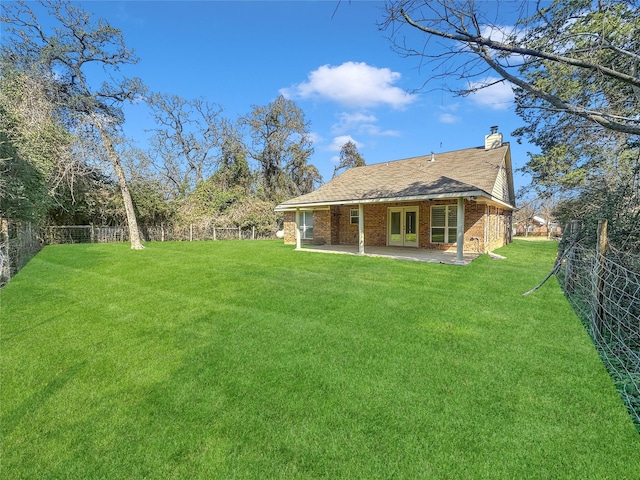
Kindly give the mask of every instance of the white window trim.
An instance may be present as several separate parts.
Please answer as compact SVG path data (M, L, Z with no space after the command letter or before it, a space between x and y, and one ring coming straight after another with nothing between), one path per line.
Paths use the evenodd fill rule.
M300 211L300 223L299 227L301 234L301 239L308 240L313 240L313 236L310 237L306 236L308 229L306 223L305 224L307 215L311 215L312 222L310 226L312 230L314 228L313 221L313 213L315 212L308 210L310 211Z
M435 244L457 244L457 223L453 226L449 227L449 209L455 209L457 215L457 205L431 205L430 232L430 243ZM444 227L440 226L433 226L433 208L445 208L445 223ZM444 228L444 242L438 242L433 240L433 228ZM453 241L449 241L449 228L456 228L456 234Z
M359 223L359 209L350 209L350 225L358 225Z

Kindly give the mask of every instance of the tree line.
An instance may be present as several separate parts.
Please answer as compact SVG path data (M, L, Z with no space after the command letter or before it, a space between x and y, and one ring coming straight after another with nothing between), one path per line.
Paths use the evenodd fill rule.
M418 59L421 64L437 66L425 83L446 82L453 94L465 96L507 81L515 93L515 109L523 124L512 134L520 141L525 139L538 148L540 153L529 153L529 159L521 170L532 178L531 185L520 195L541 204L555 203L555 216L565 225L572 219L581 219L590 225L584 230L595 231L599 218L609 219L610 238L622 246L640 250L640 8L637 0L563 0L502 3L487 11L487 5L463 0L399 0L387 2L386 18L380 25L389 32L395 49L402 56Z
M120 68L138 62L119 30L67 0L39 0L39 5L58 28L45 31L28 2L2 3L2 22L6 25L0 57L0 205L2 216L47 223L127 223L132 234L132 248L139 248L138 224L213 218L227 225L272 228L279 222L272 207L284 198L312 191L323 181L316 167L308 162L313 152L308 121L296 103L281 97L264 106L253 105L248 113L235 120L225 118L223 107L204 98L186 99L167 93L149 92L141 79L122 77ZM608 218L612 236L632 245L640 246L640 10L637 0L583 0L495 4L495 12L465 0L389 0L380 23L398 54L434 66L424 83L447 82L453 95L468 95L502 82L509 82L515 94L515 108L523 123L512 135L537 147L540 153L531 153L522 170L533 179L527 193L542 199L556 198L555 216L563 223L577 217L595 224L599 218ZM142 150L126 139L122 109L126 102L147 102L156 125L146 149ZM344 145L334 176L343 169L365 164L354 143ZM505 22L498 14L508 7L513 23ZM104 78L94 78L96 64L104 67Z
M310 192L323 181L318 169L308 162L313 151L309 122L296 103L280 96L266 106L254 105L247 114L233 121L223 115L223 107L203 98L185 99L173 94L149 92L141 79L121 76L121 67L138 63L133 51L126 46L122 32L67 0L40 0L39 5L55 23L55 29L45 29L27 1L2 4L2 21L8 26L0 55L0 154L2 173L0 184L0 208L4 217L48 224L128 224L132 248L142 248L139 227L172 221L195 222L205 218L226 225L275 229L278 219L272 208L285 198ZM127 102L146 102L156 123L147 149L141 150L125 137L123 107ZM95 65L103 67L104 77L95 77Z

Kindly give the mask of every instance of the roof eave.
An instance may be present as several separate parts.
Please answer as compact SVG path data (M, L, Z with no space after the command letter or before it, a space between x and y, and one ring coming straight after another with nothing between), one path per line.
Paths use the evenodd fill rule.
M405 202L432 200L458 198L480 197L484 198L505 208L513 210L513 206L480 190L472 190L470 191L450 193L395 197L387 197L367 199L353 199L317 202L303 202L292 204L281 204L275 207L276 212L294 211L300 209L304 209L311 210L336 205L348 205Z

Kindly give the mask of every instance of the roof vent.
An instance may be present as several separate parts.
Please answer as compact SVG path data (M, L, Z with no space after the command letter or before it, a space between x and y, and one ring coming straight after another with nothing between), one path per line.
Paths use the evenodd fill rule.
M485 136L485 150L488 150L498 148L502 146L503 140L502 134L498 132L498 126L490 126L491 133Z

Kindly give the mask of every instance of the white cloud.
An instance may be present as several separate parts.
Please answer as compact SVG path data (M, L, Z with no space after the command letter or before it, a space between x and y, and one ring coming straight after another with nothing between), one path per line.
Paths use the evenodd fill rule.
M456 102L454 103L448 104L445 106L441 106L440 109L446 112L455 112L459 110L460 108L460 102Z
M492 40L503 43L509 41L513 38L517 40L521 39L523 37L522 33L516 30L515 26L497 25L485 25L481 31L481 35L486 38L490 38Z
M356 113L350 113L344 112L339 115L339 121L331 126L331 132L337 135L349 132L355 132L359 134L364 134L374 136L399 136L399 132L392 130L383 130L377 125L378 119L376 116L362 112Z
M511 85L505 81L500 82L484 88L479 88L483 85L490 84L499 80L498 78L490 77L480 82L470 82L468 89L479 89L474 93L469 96L474 102L481 106L490 108L496 110L504 110L513 105L514 99L514 94Z
M457 103L448 104L445 106L440 106L439 109L441 112L437 117L440 123L451 124L458 123L462 118L454 113L458 111L460 107L460 102L455 102Z
M517 30L515 26L485 25L482 31L482 36L501 43L511 43L514 39L516 42L524 38L524 32ZM505 52L496 53L496 55L501 57L511 65L518 65L524 62L524 57L520 54L509 54Z
M332 142L326 149L330 151L335 151L339 152L344 144L350 141L354 143L359 150L361 148L365 145L355 140L351 135L345 135L341 136L338 136L334 138Z
M315 146L323 141L323 137L319 134L316 132L311 132L308 136L309 139Z
M401 74L386 68L379 68L371 66L363 62L346 62L338 66L324 65L313 71L308 76L308 81L297 84L289 88L280 89L280 93L287 98L295 99L322 98L336 102L349 107L362 108L386 105L396 109L400 109L407 106L415 100L417 96L407 93L402 89L393 85L400 80Z
M339 121L331 126L332 132L337 134L342 133L359 128L363 125L372 125L378 120L375 116L363 113L348 113L344 112L339 115Z
M441 123L450 124L458 123L461 119L461 118L452 114L448 113L441 113L438 118Z
M372 136L388 136L397 137L402 136L400 132L396 130L382 130L379 126L375 125L364 125L359 128L358 133L366 134Z

